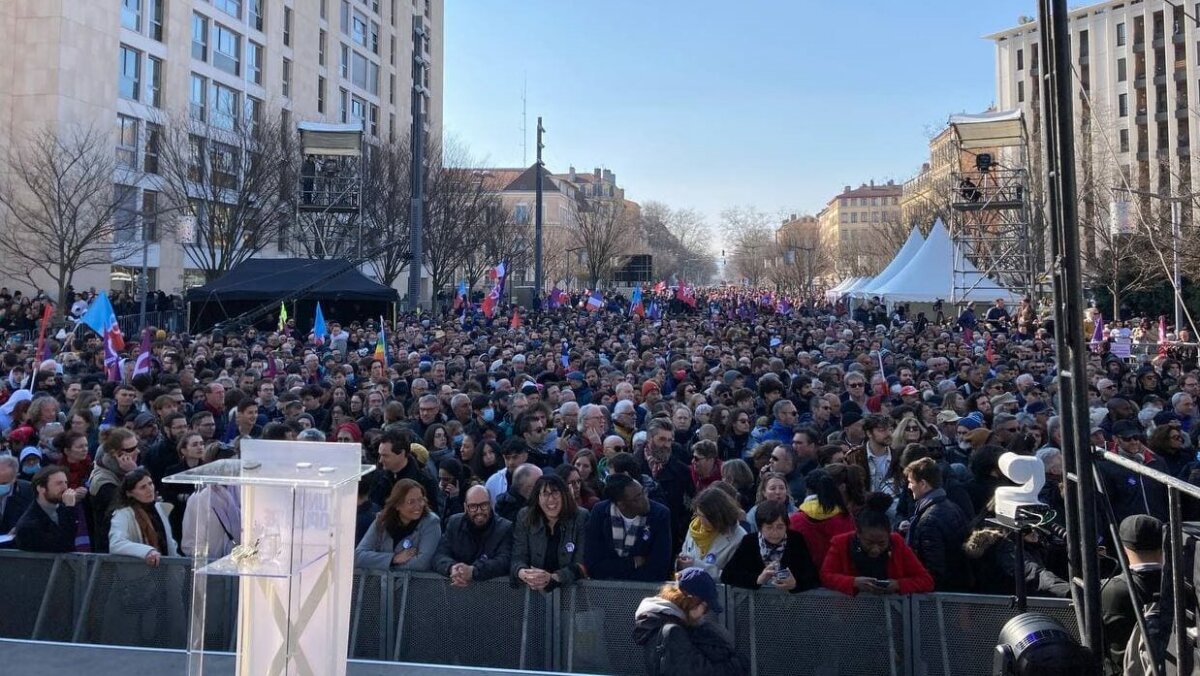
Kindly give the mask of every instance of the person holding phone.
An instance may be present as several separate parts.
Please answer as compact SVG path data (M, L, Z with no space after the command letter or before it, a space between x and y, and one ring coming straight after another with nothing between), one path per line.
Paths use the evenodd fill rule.
M788 529L788 518L785 505L769 501L761 504L754 515L757 531L744 536L729 562L722 571L720 581L727 585L756 590L762 587L774 587L793 593L819 587L819 577L803 535Z
M867 495L865 507L856 519L856 531L835 536L831 541L820 575L823 586L852 596L860 593L881 594L908 594L933 592L934 586L933 579L901 535L892 532L888 511L893 499L888 494L876 492Z

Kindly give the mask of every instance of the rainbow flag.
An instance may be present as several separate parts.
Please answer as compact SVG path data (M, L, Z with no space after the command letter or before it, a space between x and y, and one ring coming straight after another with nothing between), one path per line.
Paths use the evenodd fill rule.
M385 336L384 321L382 315L380 318L380 327L374 354L374 359L381 362L385 368L388 366L387 351Z

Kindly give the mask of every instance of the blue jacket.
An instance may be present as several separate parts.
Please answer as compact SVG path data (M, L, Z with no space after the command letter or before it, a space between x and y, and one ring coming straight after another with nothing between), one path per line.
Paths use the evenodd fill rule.
M776 441L790 446L794 432L793 427L785 425L776 420L762 437L760 442Z
M596 579L609 579L651 582L661 582L669 579L672 569L672 540L669 511L659 503L650 500L650 511L646 517L646 525L633 547L630 556L623 558L617 556L613 544L610 501L605 500L596 504L587 523L585 532L584 561L589 577ZM640 568L634 568L634 556L646 557L646 563Z

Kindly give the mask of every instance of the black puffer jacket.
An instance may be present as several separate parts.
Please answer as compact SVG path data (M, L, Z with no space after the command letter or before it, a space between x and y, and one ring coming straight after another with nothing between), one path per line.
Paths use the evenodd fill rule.
M917 503L906 538L907 542L933 577L937 591L966 591L970 581L964 553L962 548L969 531L969 519L956 504L949 500L944 489L938 488Z
M634 641L644 647L644 662L647 676L739 676L750 672L747 660L736 653L732 639L724 628L707 618L697 626L685 626L683 611L671 602L658 597L650 597L642 600L635 614Z

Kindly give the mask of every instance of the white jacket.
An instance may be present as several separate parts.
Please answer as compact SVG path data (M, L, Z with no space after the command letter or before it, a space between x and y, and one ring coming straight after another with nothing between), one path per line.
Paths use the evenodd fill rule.
M109 535L109 553L143 559L154 548L144 542L131 507L123 507L113 512ZM173 538L168 517L172 506L162 502L155 502L155 507L163 524L167 539L166 556L177 556L178 549L177 544Z
M692 566L702 568L712 576L714 580L719 580L722 571L740 544L746 532L740 525L730 532L719 535L714 539L707 554L701 555L698 547L689 532L681 549L681 555L690 556L693 560Z
M204 524L207 558L213 560L229 555L241 536L241 527L240 508L236 486L217 486L209 485L194 493L186 504L182 523L181 542L180 550L184 556L193 556L197 542L196 528L200 519L206 519ZM223 523L221 514L213 508L213 500L225 507L222 511L229 517L230 523Z

